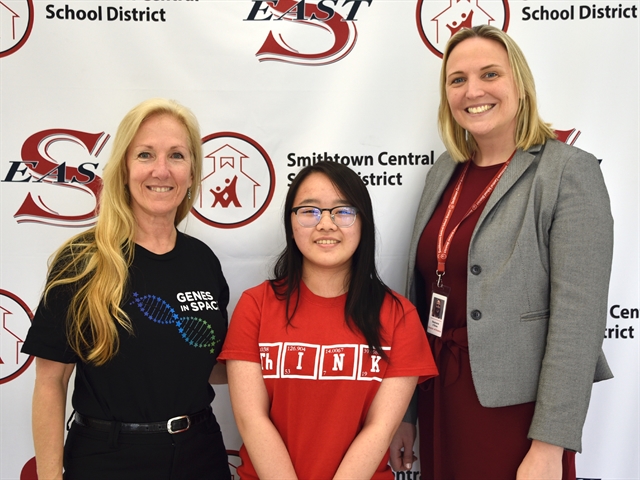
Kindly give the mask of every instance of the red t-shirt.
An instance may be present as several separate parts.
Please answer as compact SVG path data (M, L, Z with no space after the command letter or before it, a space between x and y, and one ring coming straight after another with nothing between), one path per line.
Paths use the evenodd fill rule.
M299 479L319 480L332 478L352 442L362 428L368 411L384 377L419 376L421 382L438 374L425 334L415 308L408 300L398 295L402 308L387 294L381 310L382 344L390 362L371 354L363 335L350 329L344 318L346 295L330 298L316 296L301 282L300 302L290 326L286 325L285 302L277 299L268 281L244 292L235 309L224 346L218 360L242 360L260 363L271 406L270 417L286 446ZM243 465L237 470L242 479L258 478L244 446L239 450ZM387 453L373 479L393 479Z

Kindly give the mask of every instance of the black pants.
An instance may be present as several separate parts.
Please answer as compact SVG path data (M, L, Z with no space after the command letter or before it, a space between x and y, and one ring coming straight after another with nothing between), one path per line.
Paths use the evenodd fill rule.
M68 434L64 455L65 480L230 480L231 478L226 452L219 425L212 414L207 420L181 433L131 434L119 433L116 426L112 432L105 432L81 426L74 422Z

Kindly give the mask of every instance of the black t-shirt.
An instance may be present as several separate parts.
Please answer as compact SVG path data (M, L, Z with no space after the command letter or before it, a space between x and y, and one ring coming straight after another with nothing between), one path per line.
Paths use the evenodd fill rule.
M174 250L159 256L136 244L133 264L129 270L129 281L121 306L128 314L133 327L133 335L118 325L120 343L117 355L102 366L97 367L81 361L68 345L66 334L66 315L72 288L58 288L49 296L46 307L40 302L22 351L35 356L63 363L76 363L76 376L72 402L76 411L94 418L127 422L144 422L163 421L176 416L195 413L207 407L215 396L208 379L226 335L229 291L218 259L203 242L179 232Z

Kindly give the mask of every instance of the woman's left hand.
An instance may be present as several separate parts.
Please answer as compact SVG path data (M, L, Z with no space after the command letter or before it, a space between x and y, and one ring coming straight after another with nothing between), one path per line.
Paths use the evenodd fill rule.
M562 480L562 464L563 448L558 446L535 440L533 440L530 448L519 467L517 473L516 480Z

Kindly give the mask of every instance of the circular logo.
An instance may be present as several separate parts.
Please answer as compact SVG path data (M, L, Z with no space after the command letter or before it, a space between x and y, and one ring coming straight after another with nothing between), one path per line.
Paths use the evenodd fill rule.
M33 360L32 356L25 354L20 351L33 317L32 313L23 301L15 295L7 291L0 289L0 384L6 383L18 377L29 367Z
M419 34L428 48L437 56L442 58L445 46L452 35L463 28L470 28L476 25L489 24L501 29L506 32L508 28L510 14L508 0L495 1L491 0L419 0L417 6L416 17Z
M242 134L231 132L219 132L206 137L202 140L204 161L202 183L199 195L194 204L192 212L197 218L209 225L220 228L238 228L253 222L266 210L273 196L275 188L275 171L271 160L267 153L257 142Z
M33 457L27 461L23 467L20 474L20 480L38 480L37 472L36 461L35 457Z
M22 0L20 1L0 2L0 58L10 55L20 49L26 42L32 30L33 26L34 8L32 0Z

